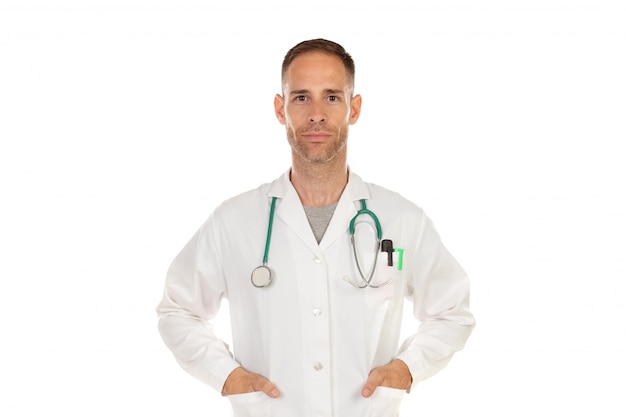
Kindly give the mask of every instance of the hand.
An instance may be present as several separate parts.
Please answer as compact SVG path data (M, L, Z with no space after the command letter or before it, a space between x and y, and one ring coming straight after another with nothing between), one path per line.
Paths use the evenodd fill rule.
M223 395L231 395L248 393L261 391L272 398L276 398L280 396L280 393L274 384L266 378L260 375L246 371L244 368L240 367L232 371L225 381L222 392Z
M363 389L362 390L362 397L369 398L379 385L386 387L407 390L411 385L412 381L412 377L406 364L402 360L396 359L386 365L375 368L371 371Z

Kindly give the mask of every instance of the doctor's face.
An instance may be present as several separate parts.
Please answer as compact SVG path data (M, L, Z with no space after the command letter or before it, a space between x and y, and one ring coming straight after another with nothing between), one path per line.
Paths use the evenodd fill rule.
M340 155L345 156L349 126L356 122L360 114L361 96L352 97L353 86L340 58L330 54L319 52L309 52L295 58L290 65L284 78L283 89L283 96L277 95L274 102L276 115L280 123L284 125L294 158L298 158L305 162L318 164L332 161Z

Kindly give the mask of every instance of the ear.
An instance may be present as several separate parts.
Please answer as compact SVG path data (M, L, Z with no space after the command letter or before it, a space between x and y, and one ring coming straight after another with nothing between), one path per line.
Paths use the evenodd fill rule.
M361 110L362 98L361 96L357 94L358 95L354 96L351 100L350 107L350 114L349 121L350 125L352 125L356 123L360 115Z
M286 121L284 109L284 99L281 95L277 94L275 95L274 102L275 114L279 122L284 125L286 124Z

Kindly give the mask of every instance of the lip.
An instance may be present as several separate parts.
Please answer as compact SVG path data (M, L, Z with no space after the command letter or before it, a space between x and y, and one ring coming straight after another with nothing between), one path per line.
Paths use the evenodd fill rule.
M309 140L324 140L332 136L330 133L322 132L311 132L309 133L305 133L301 136Z

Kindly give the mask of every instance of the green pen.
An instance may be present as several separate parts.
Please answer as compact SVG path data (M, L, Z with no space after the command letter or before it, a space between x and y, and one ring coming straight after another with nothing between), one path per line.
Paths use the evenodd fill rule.
M403 266L403 257L404 249L398 248L394 248L393 250L394 252L398 252L398 263L397 261L398 266L398 270L401 271Z

